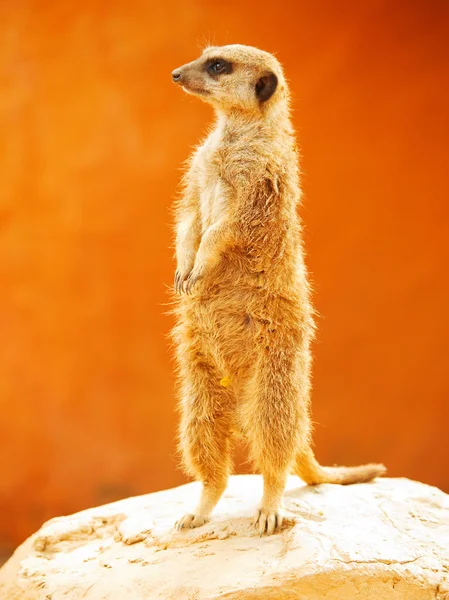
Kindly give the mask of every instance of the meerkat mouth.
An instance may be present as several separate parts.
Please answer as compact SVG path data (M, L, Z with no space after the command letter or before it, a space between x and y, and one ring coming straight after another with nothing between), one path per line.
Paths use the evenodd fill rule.
M191 86L187 86L186 84L182 85L183 90L187 93L202 95L209 95L210 93L209 91L204 89Z

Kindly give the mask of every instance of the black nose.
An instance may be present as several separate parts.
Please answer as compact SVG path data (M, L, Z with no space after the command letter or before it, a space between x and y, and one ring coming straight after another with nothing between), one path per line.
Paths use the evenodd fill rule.
M181 79L181 72L177 70L176 70L172 72L172 77L174 82L179 82Z

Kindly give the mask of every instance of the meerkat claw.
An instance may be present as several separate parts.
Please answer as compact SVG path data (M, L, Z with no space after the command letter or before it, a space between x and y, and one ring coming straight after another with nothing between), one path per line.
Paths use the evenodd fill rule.
M261 538L264 533L271 535L280 529L282 524L282 516L279 512L261 509L259 509L256 513L254 520L254 524L258 531Z
M186 280L184 290L187 295L191 295L192 292L195 284L195 281L190 277Z
M187 295L191 295L197 283L201 278L201 275L198 274L196 275L191 272L185 283L185 285L184 290Z
M193 514L189 513L185 515L175 523L175 529L179 531L184 529L195 528L199 527L205 524L208 520L207 518L201 515Z
M180 272L178 271L176 271L174 283L174 287L175 293L179 294L180 292L181 287L182 283L182 277Z
M179 294L179 288L180 274L177 270L175 274L174 285L174 289L175 293Z
M185 283L189 276L189 273L182 273L181 271L177 270L175 274L174 285L174 290L176 294L181 295L184 291L184 287Z

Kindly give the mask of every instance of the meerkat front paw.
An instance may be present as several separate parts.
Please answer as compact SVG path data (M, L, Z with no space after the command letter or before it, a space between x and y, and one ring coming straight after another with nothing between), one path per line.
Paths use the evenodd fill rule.
M208 522L208 518L204 516L196 514L189 513L185 515L175 523L175 529L179 530L191 528L196 528L201 526Z
M174 286L175 293L181 295L184 291L184 285L188 278L190 274L192 269L188 268L182 269L178 268L175 273Z
M254 518L254 524L258 531L261 537L265 533L268 535L272 535L275 531L279 531L281 527L283 519L281 512L278 510L260 508L257 511Z
M184 288L184 292L189 295L193 292L196 285L204 276L204 269L195 267L190 273L186 280Z

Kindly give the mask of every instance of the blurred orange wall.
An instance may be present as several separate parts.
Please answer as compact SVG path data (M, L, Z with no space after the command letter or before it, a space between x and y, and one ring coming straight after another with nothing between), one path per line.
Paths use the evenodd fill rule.
M323 463L383 460L392 476L409 476L448 489L448 267L449 5L447 1L383 0L313 2L280 0L268 7L245 0L215 4L201 0L153 2L146 1L18 0L0 3L0 412L0 544L10 549L50 517L133 494L140 494L184 482L175 458L175 411L171 355L166 336L172 324L166 304L173 274L170 208L183 162L213 116L209 108L172 86L170 70L196 57L205 43L247 43L276 52L286 69L294 95L294 119L303 153L304 217L308 257L320 319L315 354L313 409L317 455Z

